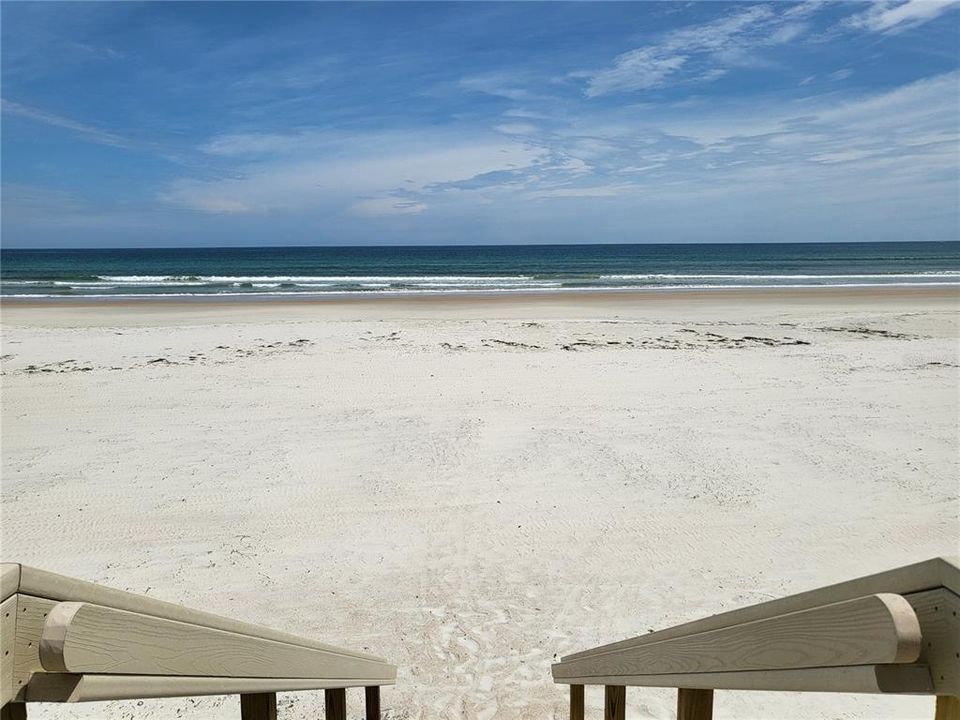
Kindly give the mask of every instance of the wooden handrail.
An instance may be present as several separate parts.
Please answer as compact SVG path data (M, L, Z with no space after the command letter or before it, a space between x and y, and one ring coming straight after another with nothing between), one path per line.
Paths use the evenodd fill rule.
M105 673L143 675L177 675L192 676L314 678L357 678L372 684L395 681L395 668L382 661L358 657L346 651L313 648L215 629L87 603L64 602L56 604L49 612L40 638L40 659L45 671L63 673Z
M710 617L565 656L552 669L555 682L570 685L571 719L583 719L584 685L601 685L610 688L645 686L678 688L678 717L682 720L707 720L712 713L713 691L727 689L870 693L937 694L937 719L960 720L960 705L950 700L960 695L960 563L954 558L935 558L928 561ZM605 692L607 718L623 718L621 690Z
M880 593L909 594L943 587L960 596L960 558L951 556L934 558L902 567L729 611L691 621L636 637L599 646L562 657L564 662L614 650L707 631L736 624L758 620L823 605Z
M59 601L84 602L149 615L154 617L185 622L194 625L319 649L345 653L382 662L383 659L366 653L349 650L264 626L249 623L190 608L180 605L60 575L25 565L10 563L3 563L0 575L6 589L7 572L11 579L16 575L17 581L14 592L40 598Z
M219 694L240 694L241 720L276 720L276 692L324 689L330 720L345 720L346 688L365 688L367 720L380 720L380 687L396 683L396 667L381 658L263 627L14 564L0 566L0 588L4 596L0 608L0 701L4 720L25 720L25 702L73 702Z
M913 662L919 657L921 636L918 620L911 606L899 595L879 594L663 641L611 650L573 660L566 660L554 666L554 678L575 677L696 673L792 669Z

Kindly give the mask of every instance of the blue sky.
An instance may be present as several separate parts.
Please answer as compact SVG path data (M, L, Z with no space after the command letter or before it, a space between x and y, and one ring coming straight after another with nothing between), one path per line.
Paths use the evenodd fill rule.
M262 3L4 2L2 6L2 228L5 247L327 244L440 244L576 242L727 242L957 239L960 153L960 4L930 0L894 0L886 2L437 3Z

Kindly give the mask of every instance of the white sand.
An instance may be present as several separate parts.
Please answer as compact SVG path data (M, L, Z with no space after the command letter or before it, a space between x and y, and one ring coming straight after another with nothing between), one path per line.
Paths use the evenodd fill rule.
M384 691L384 703L395 718L566 718L567 692L550 681L550 663L560 655L708 614L942 554L955 553L958 534L958 295L890 290L886 293L648 294L524 300L4 308L2 557L383 655L400 665L398 687ZM716 699L719 718L930 718L932 699L726 692ZM33 717L238 718L235 697L34 708ZM673 692L631 688L627 718L673 718ZM285 694L282 718L322 718L322 693ZM602 690L587 689L588 714L601 716ZM351 717L360 717L361 694L350 690Z

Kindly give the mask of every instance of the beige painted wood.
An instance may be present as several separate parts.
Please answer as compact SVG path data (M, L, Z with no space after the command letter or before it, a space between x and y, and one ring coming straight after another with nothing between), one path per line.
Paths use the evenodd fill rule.
M15 697L14 680L15 642L17 611L17 595L12 595L0 602L0 706L5 705Z
M953 696L938 696L936 699L935 714L935 720L960 720L960 698Z
M772 617L805 609L852 599L872 594L891 593L903 595L944 587L960 595L960 559L953 557L940 557L895 569L707 617L641 636L600 646L564 657L563 661L573 660L618 649L651 643Z
M15 642L14 672L13 681L16 700L23 700L24 690L33 674L44 671L39 656L40 641L44 624L49 613L57 603L53 601L17 593L17 616Z
M0 601L5 600L14 594L18 592L20 577L20 565L16 563L0 563Z
M344 689L328 689L324 691L325 701L325 720L346 720L346 697Z
M604 720L625 720L626 688L621 685L606 685L604 691Z
M915 610L920 624L922 636L922 646L919 661L929 666L935 693L939 695L951 695L960 696L960 596L945 588L938 589L904 596Z
M220 630L312 648L381 662L385 662L382 658L341 648L265 627L246 623L143 596L59 575L21 564L19 584L21 593L61 601L86 602Z
M707 689L679 688L678 692L677 709L677 720L711 720L713 715L714 690Z
M240 695L241 720L277 720L277 710L276 693L271 692L269 693L246 693Z
M554 678L557 683L594 685L621 684L626 686L741 690L830 692L876 694L887 693L932 694L933 688L928 667L916 664L880 665L764 671L720 672L689 674L630 675L568 678Z
M702 633L563 662L553 666L555 677L576 677L787 669L887 663L903 663L915 661L919 655L921 638L918 620L912 608L904 598L896 594L875 595Z
M0 710L0 720L26 720L27 716L26 707L24 703L12 702L2 706Z
M320 650L213 629L87 603L58 603L51 611L44 626L40 647L40 659L45 670L50 672L243 677L336 678L365 678L370 685L393 680L397 669L389 664L327 650Z
M32 677L26 691L25 699L32 702L77 702L236 694L271 692L284 692L365 686L369 681L359 678L253 678L154 676L38 673ZM381 683L387 686L393 681Z

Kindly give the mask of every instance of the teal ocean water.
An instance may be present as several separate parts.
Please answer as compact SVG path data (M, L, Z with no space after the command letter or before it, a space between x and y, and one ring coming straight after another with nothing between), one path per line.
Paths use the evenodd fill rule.
M564 245L426 247L318 247L178 249L1 250L0 255L0 291L1 295L39 298L192 296L315 295L346 293L412 294L603 290L674 288L916 285L960 285L960 242L915 242L905 243L686 245Z

